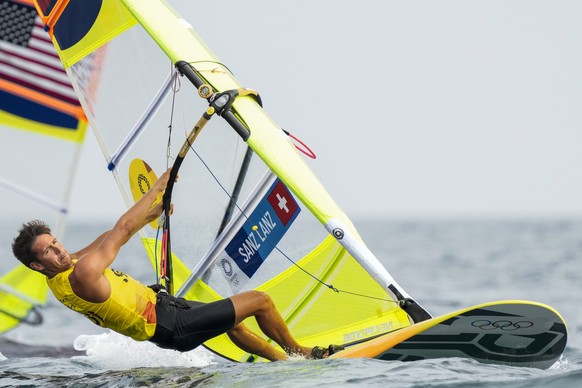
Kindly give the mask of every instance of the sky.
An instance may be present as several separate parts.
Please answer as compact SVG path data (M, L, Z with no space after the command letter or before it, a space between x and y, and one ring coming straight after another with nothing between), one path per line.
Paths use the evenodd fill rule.
M349 1L344 0L276 2L265 0L202 2L170 1L244 86L259 91L268 114L281 126L309 145L319 157L309 164L342 208L353 218L570 217L582 217L582 71L582 54L579 41L582 34L582 1L488 0L395 1L385 0ZM79 163L81 173L72 196L71 211L74 219L118 217L123 208L109 173L103 166L101 154L90 134Z

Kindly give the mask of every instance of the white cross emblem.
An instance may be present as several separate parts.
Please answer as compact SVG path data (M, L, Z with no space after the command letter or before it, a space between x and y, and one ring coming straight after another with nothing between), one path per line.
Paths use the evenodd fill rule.
M277 193L276 196L278 200L279 200L278 205L281 210L285 210L286 213L289 213L289 210L286 205L287 204L287 200L285 197L281 197L279 193Z

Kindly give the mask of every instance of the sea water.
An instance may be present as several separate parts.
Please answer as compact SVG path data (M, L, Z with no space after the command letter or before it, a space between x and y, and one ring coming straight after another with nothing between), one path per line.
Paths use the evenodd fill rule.
M568 325L569 341L563 357L548 370L482 364L466 359L436 359L405 363L370 359L324 360L311 361L299 358L277 363L249 364L228 362L201 348L185 353L159 349L148 342L138 343L98 327L82 317L60 306L52 296L43 312L46 321L39 327L22 326L0 337L0 386L124 387L129 386L159 386L308 387L323 386L474 387L582 387L582 315L580 307L582 298L582 220L560 220L396 221L356 221L356 225L369 246L405 290L434 315L493 300L524 299L549 304L561 313ZM114 266L147 283L152 283L139 243L132 240L123 250ZM105 228L100 225L70 225L67 243L73 250L99 234Z

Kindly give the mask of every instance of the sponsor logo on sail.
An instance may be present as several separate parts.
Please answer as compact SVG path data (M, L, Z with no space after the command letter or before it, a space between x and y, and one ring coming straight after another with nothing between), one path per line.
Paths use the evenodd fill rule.
M347 343L371 337L388 332L393 330L393 322L383 322L383 323L347 333L344 334L343 341L345 343Z
M221 260L221 265L224 272L228 277L232 276L233 272L232 266L228 260L224 259Z
M288 189L280 180L276 180L226 247L224 251L225 254L220 264L232 287L235 278L239 287L248 281L257 271L289 229L301 210L298 204ZM231 268L229 273L226 268L228 264Z

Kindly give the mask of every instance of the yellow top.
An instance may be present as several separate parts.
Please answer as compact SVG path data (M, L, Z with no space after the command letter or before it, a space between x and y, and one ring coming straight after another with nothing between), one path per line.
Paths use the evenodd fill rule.
M154 335L156 324L155 304L157 296L153 290L124 273L107 268L104 273L111 286L111 295L107 300L101 303L92 303L84 300L75 294L70 284L69 277L74 267L73 265L69 270L58 274L52 278L47 278L48 285L58 300L64 305L72 310L82 314L96 324L102 327L106 327L119 333L130 337L138 341L148 340Z

